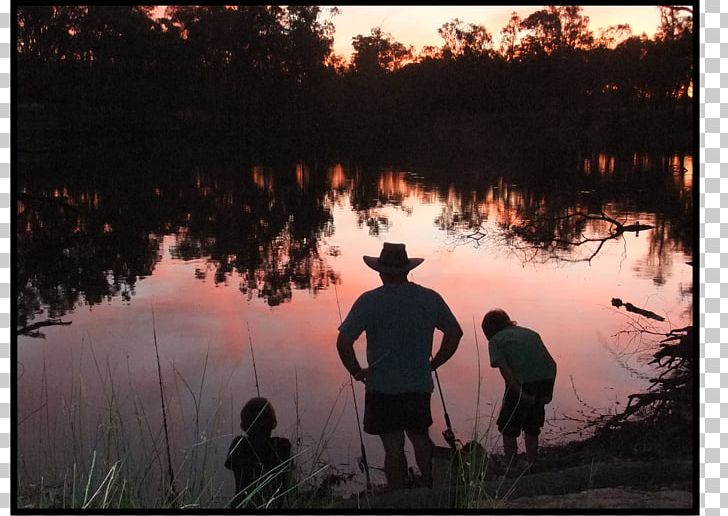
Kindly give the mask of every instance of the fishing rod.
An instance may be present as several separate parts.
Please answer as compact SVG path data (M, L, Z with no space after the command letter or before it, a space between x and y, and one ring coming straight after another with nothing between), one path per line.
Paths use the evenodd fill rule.
M254 356L253 344L251 335L250 330L249 324L246 320L246 324L249 338L249 343L251 352L252 362L254 373L256 389L258 397L261 397L259 386L257 371L256 364Z
M357 423L358 433L360 441L360 447L362 455L362 465L363 463L366 479L366 487L367 491L371 490L371 483L369 467L365 448L364 444L359 414L353 381L353 377L350 373L350 382L352 393L352 395ZM341 314L341 310L336 285L334 282L334 288L340 321L340 323L343 322Z
M442 404L446 426L446 430L442 432L443 437L445 440L454 451L457 447L456 444L457 440L454 433L449 415L447 411L442 390L441 385L438 374L436 369L433 370ZM414 281L414 273L410 272L410 273Z
M453 431L449 415L447 411L442 390L438 374L435 368L434 373L443 408L445 421L447 429L442 432L444 440L449 444L452 449L456 449L456 441L455 435Z

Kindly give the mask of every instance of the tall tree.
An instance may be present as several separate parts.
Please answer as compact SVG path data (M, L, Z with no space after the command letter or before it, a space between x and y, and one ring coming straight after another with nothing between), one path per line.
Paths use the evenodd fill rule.
M594 41L593 34L588 28L589 22L589 17L582 15L583 7L575 5L568 5L566 6L549 6L549 10L558 15L561 25L561 46L573 49L586 49L590 48Z
M607 48L613 48L620 43L632 36L632 30L630 24L618 24L609 26L605 29L600 29L599 34L595 41L596 46Z
M333 22L329 19L319 21L323 11L319 6L287 6L284 16L285 34L287 44L286 69L299 82L303 81L320 71L329 57L332 51L334 28ZM333 16L339 13L334 7L329 13Z
M86 14L81 22L79 36L94 65L116 65L131 66L144 60L149 57L149 44L148 38L154 23L149 16L149 10L142 6L88 6Z
M485 55L492 49L492 35L488 32L484 26L473 24L468 24L456 18L440 26L438 30L439 35L443 38L445 42L441 52L445 58L457 58L463 56L472 57Z
M85 15L85 8L78 6L17 6L17 34L16 49L23 58L33 58L47 62L78 59L78 48L77 44L81 21Z
M680 99L684 100L688 98L693 76L692 36L693 26L691 9L677 6L659 6L661 17L661 24L655 39L645 59L645 65L650 72L650 87L651 95L657 103L665 103L672 106Z
M574 5L566 6L552 6L533 13L521 22L521 28L531 31L524 39L524 46L533 54L544 53L548 54L561 49L588 49L593 43L593 33L588 29L589 17L582 15L582 7Z
M506 26L501 30L500 53L507 61L511 61L517 57L518 40L520 27L521 23L521 19L514 10Z
M353 38L352 45L354 49L352 56L352 66L357 73L367 75L375 75L399 69L413 59L413 49L393 39L391 34L382 32L380 27L371 28L371 36L358 35Z
M661 23L655 38L665 41L677 40L684 36L692 34L693 26L692 9L682 6L659 6Z
M542 9L531 14L521 21L520 28L528 32L521 40L521 46L525 53L532 55L549 54L559 48L562 39L561 26L561 22L558 14L548 10Z

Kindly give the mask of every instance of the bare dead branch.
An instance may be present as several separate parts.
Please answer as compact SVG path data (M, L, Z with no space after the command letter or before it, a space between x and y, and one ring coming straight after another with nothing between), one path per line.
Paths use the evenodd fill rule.
M44 334L38 331L34 331L39 328L43 327L59 325L69 325L73 323L71 321L65 322L58 319L47 319L47 320L34 323L23 327L18 329L17 332L18 335L27 335L25 336L44 338Z

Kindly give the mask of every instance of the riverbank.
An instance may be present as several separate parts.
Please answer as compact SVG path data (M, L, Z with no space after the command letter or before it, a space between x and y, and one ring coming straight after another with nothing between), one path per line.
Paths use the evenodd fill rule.
M546 510L555 509L661 509L668 512L692 510L697 490L694 444L696 437L689 411L673 410L668 416L616 423L610 420L587 439L542 448L538 463L529 467L521 455L513 464L505 464L497 444L495 449L469 448L477 452L454 455L448 448L438 447L433 461L434 481L432 489L420 487L387 492L377 485L373 491L336 496L334 487L352 478L339 476L327 466L317 466L286 495L273 502L272 509L353 511L388 510L394 513L413 510L520 509ZM144 477L133 467L135 458L128 456L110 466L95 454L88 473L83 472L84 465L74 466L73 477L53 481L42 477L40 483L20 482L18 494L18 507L29 509L89 507L118 509L140 507L204 508L225 507L230 500L221 484L210 478L205 487L186 481L177 501L170 500L161 489L155 498L144 497L143 489L154 481L155 475ZM188 476L192 482L204 476L202 467ZM206 449L211 440L200 444ZM146 468L154 469L151 462Z
M359 493L347 499L336 500L327 508L348 510L387 509L397 510L412 509L663 509L685 510L693 508L693 495L696 490L690 424L676 424L667 431L656 432L660 427L650 422L634 422L614 430L600 432L586 440L543 449L539 463L530 468L521 458L515 466L504 466L499 456L490 456L477 481L467 483L449 481L453 477L436 479L433 489L420 488L370 494Z
M140 147L169 150L182 145L193 149L215 145L246 160L269 164L277 162L284 156L291 159L347 161L351 159L366 163L415 163L423 166L490 163L495 155L499 161L514 159L513 153L524 154L517 162L547 159L562 164L564 150L571 152L693 152L692 105L671 109L656 109L645 105L629 109L609 109L603 108L566 110L553 108L531 111L478 112L465 110L440 110L418 111L410 116L389 115L365 124L355 116L340 116L323 127L312 125L291 135L289 126L280 127L271 121L270 126L252 128L246 119L233 116L230 111L187 107L183 109L139 112L110 105L91 105L82 107L22 102L18 107L17 137L19 154L25 159L54 156L65 151L97 147L125 149ZM560 167L551 167L552 173Z
M515 478L498 478L484 483L482 496L468 504L458 503L458 489L451 487L410 489L365 496L361 494L351 498L334 502L326 508L351 510L384 509L406 510L415 509L544 509L561 508L584 509L691 509L693 492L691 477L692 467L691 461L630 462L616 461L612 463L601 462L553 471L520 476Z

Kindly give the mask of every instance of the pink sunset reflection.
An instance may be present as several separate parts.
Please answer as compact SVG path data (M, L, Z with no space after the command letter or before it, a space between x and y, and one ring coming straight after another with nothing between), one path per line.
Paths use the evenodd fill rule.
M47 328L45 340L21 338L18 347L19 444L30 447L39 437L36 430L39 406L50 407L45 417L61 438L74 412L63 408L73 406L94 415L85 424L103 420L111 383L123 394L118 410L130 418L143 405L151 426L160 424L159 391L154 340L156 330L162 375L174 430L174 449L180 458L189 448L190 417L199 418L213 444L212 473L226 479L222 464L231 436L238 431L238 412L247 399L257 394L252 358L254 352L260 393L270 399L278 414L278 433L311 444L326 436L328 459L337 464L356 464L357 429L347 374L335 350L338 323L361 293L380 285L379 275L364 264L362 255L378 256L383 242L405 242L410 256L426 259L409 278L442 294L466 333L455 356L438 371L456 434L466 440L475 428L498 447L494 423L503 389L500 373L488 365L487 343L479 324L485 312L500 306L522 325L538 331L559 366L554 399L547 409L546 443L568 439L586 416L612 411L626 403L627 396L649 386L649 343L639 343L626 334L631 318L610 305L614 296L666 316L674 328L689 322L683 285L691 285L690 257L676 249L661 249L656 231L629 233L605 241L591 261L530 261L499 237L499 227L524 223L524 208L529 202L544 211L548 201L530 200L517 185L503 181L474 193L426 184L403 170L385 169L374 183L379 203L373 208L354 207L349 185L357 173L338 164L326 172L331 189L327 199L335 230L320 239L313 274L327 279L319 287L292 289L290 299L267 304L255 280L241 293L246 278L235 269L215 282L215 266L204 257L182 261L170 252L187 234L165 235L153 274L140 281L129 304L113 302L79 307L69 316L70 326ZM433 392L433 439L444 446L440 432L445 429L441 401ZM276 183L266 170L255 166L250 172L257 189L274 191ZM275 265L284 269L289 260L290 235L278 235ZM383 458L377 437L365 436L372 464L381 466ZM611 174L613 157L598 155L590 166L599 174ZM476 224L485 237L477 242L464 237L463 224ZM300 164L295 170L296 185L305 189L310 172ZM657 225L653 212L632 212L629 219ZM603 220L586 228L589 236L601 235L609 226ZM376 232L363 221L369 216L387 220ZM354 345L361 364L365 364L364 336ZM363 384L354 384L361 412L363 405ZM654 323L652 329L665 332L669 324ZM624 215L618 206L607 206L611 214ZM442 336L435 332L434 349ZM38 367L44 361L53 368ZM689 189L687 180L678 187Z

